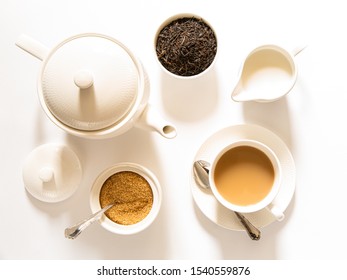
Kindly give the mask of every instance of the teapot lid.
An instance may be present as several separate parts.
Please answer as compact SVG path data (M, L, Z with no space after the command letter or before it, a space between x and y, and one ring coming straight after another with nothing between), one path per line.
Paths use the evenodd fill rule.
M23 163L23 168L22 172L24 184L27 191L34 197L39 200L46 202L59 202L64 200L73 195L79 186L82 178L82 167L79 159L73 150L66 145L55 143L48 143L40 146L31 151Z
M40 97L51 113L61 122L75 129L88 131L104 129L119 122L129 113L135 102L138 92L138 70L135 58L124 45L112 38L97 34L82 34L68 39L56 47L47 57L40 77L41 91Z

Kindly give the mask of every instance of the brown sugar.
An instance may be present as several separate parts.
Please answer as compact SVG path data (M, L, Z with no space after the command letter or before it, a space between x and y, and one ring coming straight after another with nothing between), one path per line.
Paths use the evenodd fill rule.
M105 181L101 189L99 200L102 208L112 203L116 204L104 213L110 219L116 223L124 225L131 225L139 222L145 218L149 213L153 204L153 195L151 187L145 178L135 172L129 171L124 171L113 174Z

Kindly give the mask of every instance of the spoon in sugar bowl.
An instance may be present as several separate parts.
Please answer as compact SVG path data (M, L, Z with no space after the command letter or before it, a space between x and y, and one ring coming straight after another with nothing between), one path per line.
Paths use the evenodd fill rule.
M114 206L114 203L111 203L95 213L86 219L79 222L73 226L65 229L65 237L69 239L74 239L78 237L82 232L84 230L93 223L98 220L99 220L103 213L104 213L108 210L113 206Z
M210 189L209 178L209 172L210 164L207 162L203 160L199 160L194 162L193 168L194 176L196 182L199 186L204 188L206 189ZM260 239L261 235L261 234L260 230L253 225L243 214L234 211L235 214L241 223L244 227L247 233L251 239L256 241Z

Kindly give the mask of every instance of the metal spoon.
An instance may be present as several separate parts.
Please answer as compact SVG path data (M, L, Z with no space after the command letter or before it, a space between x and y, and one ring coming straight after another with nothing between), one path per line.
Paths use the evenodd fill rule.
M194 162L193 170L194 172L194 177L198 185L204 188L208 189L210 188L209 179L209 170L210 164L207 162L203 160L199 160ZM252 240L259 240L261 236L261 234L260 230L253 225L245 216L238 212L234 212L235 214L246 230L249 236Z
M65 229L65 237L69 239L74 239L78 237L80 233L90 225L99 219L102 215L105 212L109 209L115 204L113 203L106 206L86 219L79 222L73 226Z

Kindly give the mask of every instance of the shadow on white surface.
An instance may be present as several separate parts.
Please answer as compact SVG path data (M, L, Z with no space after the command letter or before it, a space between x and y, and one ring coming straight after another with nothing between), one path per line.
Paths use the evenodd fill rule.
M207 233L215 238L216 242L214 242L220 246L215 250L220 250L220 259L249 260L271 260L282 259L278 255L281 245L279 244L280 240L278 237L283 229L285 231L286 223L290 220L295 202L295 195L285 212L285 219L281 222L276 221L269 225L263 228L260 228L261 232L261 239L258 241L254 241L250 239L246 232L242 231L234 231L226 229L214 223L207 218L205 216L193 201L195 213L198 220ZM233 215L232 211L230 214Z
M134 235L123 236L114 234L104 229L98 224L93 225L83 233L75 240L67 240L67 242L72 242L69 245L70 249L84 250L88 251L88 259L90 259L90 252L93 252L93 259L126 259L130 260L145 259L166 259L168 254L167 251L167 242L165 224L162 220L163 220L161 212L156 221L154 221L152 225L143 231ZM83 259L82 255L79 259Z
M102 140L88 140L65 134L65 144L74 150L82 164L83 175L81 184L73 195L66 200L55 204L40 202L27 193L28 198L34 207L47 216L46 223L52 227L44 235L55 228L54 234L61 238L62 245L65 251L75 251L70 255L75 259L163 259L167 257L166 249L167 243L166 224L164 220L166 206L162 204L158 217L148 228L138 234L127 236L116 235L101 227L97 222L89 227L75 240L64 240L64 229L91 215L89 203L89 193L94 181L103 170L121 162L132 162L140 164L151 170L156 175L164 192L162 167L155 142L162 136L158 134L134 128L124 134L114 138ZM46 137L46 130L39 117L35 142L41 143ZM47 253L46 258L59 258L60 252ZM171 141L165 139L162 141Z
M212 69L203 75L203 76L190 79L184 79L176 78L163 71L161 71L160 77L161 93L163 101L163 105L166 112L178 120L191 122L202 119L213 113L217 105L218 97L218 80L214 67Z
M267 103L247 102L243 102L243 113L246 123L250 123L257 124L269 129L280 137L287 145L290 150L293 148L290 114L286 97L284 97L276 101Z
M69 209L71 224L90 214L89 201L89 191L95 179L103 170L121 162L131 162L141 164L153 172L158 179L163 190L164 190L161 166L157 149L155 145L156 137L161 138L159 134L146 131L140 129L134 128L124 134L112 139L102 140L93 140L79 139L73 136L67 135L67 143L81 155L81 161L85 163L84 167L85 173L85 181L80 197L83 201L83 205L88 205L82 209L73 205ZM88 248L94 252L93 254L96 258L105 259L161 259L166 257L165 246L166 242L165 223L161 221L164 214L163 212L165 208L162 203L161 209L157 218L150 227L137 234L128 236L122 236L111 233L104 229L98 224L93 225L84 232L78 239L70 242L77 242L73 246L81 242L86 243L79 247ZM74 198L77 206L77 196ZM160 250L155 250L152 248L160 248Z

